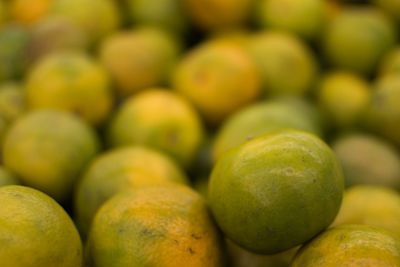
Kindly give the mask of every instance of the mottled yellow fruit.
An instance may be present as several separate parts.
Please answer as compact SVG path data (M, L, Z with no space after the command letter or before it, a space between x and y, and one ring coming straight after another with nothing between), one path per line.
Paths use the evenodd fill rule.
M143 147L134 146L136 147L119 148L105 153L94 159L78 184L75 195L75 209L77 225L81 233L85 236L88 232L90 225L97 210L103 203L114 195L124 190L148 186L160 185L172 183L179 183L184 184L188 183L188 179L180 168L166 156L156 151Z
M341 208L333 224L331 225L335 226L343 224L365 224L373 226L380 227L397 234L400 235L400 196L398 192L388 188L376 186L364 185L359 185L350 188L345 192Z
M116 1L110 0L53 0L53 3L50 8L49 15L62 16L67 18L84 30L86 34L91 42L97 42L117 29L120 24L120 19Z
M101 60L110 73L116 84L118 93L122 96L126 96L147 88L153 86L157 86L164 85L168 78L177 58L180 48L176 41L172 37L158 29L154 28L146 27L127 32L117 33L106 39L100 48Z
M11 19L19 23L24 24L29 26L35 24L40 20L46 15L54 0L10 0L8 6L8 12Z
M89 253L92 263L97 267L128 267L132 266L176 267L186 266L197 267L223 267L221 240L217 229L210 216L204 199L195 192L187 187L175 185L167 187L144 188L117 195L104 204L96 215L89 237Z
M208 197L211 208L218 224L227 237L242 247L256 253L269 254L275 254L297 246L309 240L330 225L336 216L341 204L343 189L343 175L339 164L333 152L324 142L314 135L304 132L292 130L287 130L260 136L237 147L224 154L215 164L210 179Z
M41 111L31 112L17 120L8 131L4 141L3 154L5 166L15 173L21 179L24 184L38 189L46 193L59 201L63 201L68 197L72 190L73 184L87 164L95 155L99 148L97 137L92 129L82 121L76 117L67 113L57 111L43 110Z
M246 23L251 13L254 2L254 0L183 0L183 4L190 19L200 28L207 31L222 31L241 27Z
M0 242L1 246L0 253L0 261L2 266L13 267L37 267L41 266L74 267L82 267L82 246L79 235L72 221L64 210L52 199L46 195L34 189L21 186L5 186L0 188Z
M324 76L317 89L317 101L321 109L325 113L328 124L338 128L346 128L355 126L359 123L366 111L370 103L372 91L367 81L356 73L336 71L338 72L332 72Z
M311 89L317 77L317 69L316 60L312 52L304 42L295 36L288 33L273 31L264 31L250 36L248 42L248 50L252 58L256 64L257 69L261 75L262 81L262 88L266 96L286 95L303 95Z
M246 52L238 45L234 43L216 41L204 44L194 49L184 57L175 70L173 85L175 90L187 98L194 104L209 123L214 124L218 124L234 112L256 100L261 93L259 72L258 74L256 67Z
M105 69L88 56L79 52L58 52L60 53L51 54L39 61L37 65L33 67L25 82L28 109L39 109L48 108L68 111L77 114L91 124L96 125L100 125L108 116L111 111L113 104L113 97L110 83L108 75Z
M361 267L400 267L400 240L398 236L386 231L383 229L365 225L345 225L332 228L324 232L300 249L290 267Z
M327 1L323 0L304 0L300 1L296 0L259 0L258 5L256 10L257 14L258 23L267 28L273 28L294 33L304 38L313 39L318 37L324 28L327 19L325 11Z
M144 145L164 152L183 166L188 167L192 162L199 148L203 141L204 135L201 121L197 113L187 101L178 95L166 89L156 88L152 88L128 99L116 112L111 122L108 133L109 143L113 146Z
M341 137L334 141L332 147L341 163L344 172L346 185L349 186L360 184L365 184L378 185L392 187L396 189L400 189L400 155L394 146L386 140L371 135L358 133L354 133Z

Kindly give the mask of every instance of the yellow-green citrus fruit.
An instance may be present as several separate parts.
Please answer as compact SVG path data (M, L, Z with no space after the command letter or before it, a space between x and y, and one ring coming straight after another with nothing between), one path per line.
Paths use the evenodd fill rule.
M178 95L165 89L160 89L154 88L145 91L127 100L114 115L110 124L108 134L109 141L112 146L144 145L164 152L183 166L188 167L192 162L199 148L203 141L204 136L202 123L198 115L191 105L184 99Z
M13 267L31 267L46 266L69 267L81 267L83 262L82 257L82 244L78 233L72 221L64 210L50 197L34 189L21 186L10 185L8 186L0 187L0 242L1 246L0 253L0 261L2 266Z
M11 83L5 83L0 85L0 117L4 118L7 123L11 123L19 117L24 113L26 107L25 100L25 94L23 90L19 84L9 82Z
M337 139L332 145L334 151L341 163L344 173L346 185L350 186L358 184L372 184L385 186L400 189L400 155L394 146L383 139L371 135L354 133Z
M27 49L28 49L29 64L31 65L47 55L61 51L80 50L85 50L88 46L88 41L84 31L67 18L63 17L48 17L41 20L32 27L31 32L31 39Z
M318 124L314 122L306 111L302 110L291 102L279 100L269 100L252 105L241 110L233 115L221 126L216 135L213 146L213 160L215 161L219 158L227 151L245 142L261 135L285 129L294 129L306 131L319 135L321 130ZM303 105L310 105L306 101Z
M396 267L400 266L400 238L397 236L380 228L364 225L344 225L329 229L318 236L300 250L292 263L291 267L349 267L357 267L361 266L366 267Z
M400 234L400 196L398 192L388 188L376 186L364 185L360 185L349 188L344 194L342 205L333 225L350 224L365 224L373 226L380 227L397 234Z
M354 73L339 71L335 71L325 75L317 88L317 101L321 109L324 113L329 123L335 127L340 128L352 127L359 123L368 108L371 97L371 89L367 81L362 77Z
M59 201L65 200L71 192L73 184L87 164L97 153L99 144L96 136L93 130L82 121L76 117L67 113L57 111L41 110L42 111L31 112L17 120L8 131L4 141L3 154L5 166L15 173L22 181L25 184L40 190L46 193Z
M228 240L227 241L227 246L229 265L231 267L289 267L290 264L298 249L298 247L276 254L272 255L267 255L257 254L246 250L238 246L234 243Z
M4 2L9 2L7 8L7 12L10 19L20 24L31 26L40 21L47 13L51 5L54 0L12 0L10 1L1 1Z
M366 117L366 124L371 130L400 145L400 75L394 74L390 74L380 77L375 83L371 103L368 109Z
M26 69L27 59L26 50L29 43L30 38L29 33L25 28L16 24L8 24L0 28L0 81L5 81L9 80L18 79L22 77Z
M89 241L90 257L95 267L128 267L132 266L143 267L147 266L162 267L182 266L201 267L223 267L221 240L217 229L209 213L204 199L198 194L187 187L175 185L168 187L151 187L134 190L117 195L104 204L96 215L90 234Z
M79 229L83 235L87 234L92 220L99 207L107 200L119 192L128 189L172 183L177 183L186 184L188 179L180 168L172 161L169 158L158 152L147 148L136 146L112 150L95 158L87 169L78 184L75 195L75 207L76 219Z
M122 32L112 35L104 41L100 49L101 61L110 73L117 87L116 89L121 96L126 96L149 87L164 85L168 79L171 71L177 59L180 48L178 43L170 35L155 28L145 27L126 32Z
M371 7L350 7L343 10L332 22L329 26L325 34L323 42L324 52L329 62L336 67L366 74L373 72L381 57L393 47L395 43L395 39L396 34L394 26L388 18L378 10Z
M310 90L316 78L317 70L316 61L312 52L300 39L288 33L272 31L265 31L249 37L248 45L248 49L261 75L263 90L266 95L302 95Z
M116 2L111 0L54 0L49 11L50 15L63 16L71 20L75 24L84 30L90 41L97 42L117 29L120 23L120 19Z
M337 214L341 204L343 189L343 174L335 155L325 143L315 136L305 132L290 130L260 136L226 153L217 161L210 178L208 197L211 208L218 224L227 237L242 247L256 253L273 254L292 248L309 240L331 224Z
M194 104L209 123L214 124L218 124L234 112L256 100L261 92L260 83L260 78L256 67L251 59L245 51L237 44L224 41L220 42L216 41L207 43L195 48L185 56L175 70L174 81L174 89L178 92L186 97Z
M383 57L381 62L380 63L380 67L379 71L381 76L392 73L395 74L400 74L400 46L396 46L395 48L391 50Z
M20 182L18 178L16 176L3 166L0 166L0 188L1 186L12 185L16 185L20 184Z
M155 26L156 27L162 28L174 33L180 33L186 30L188 22L183 8L182 1L178 0L127 0L128 12L129 18L134 24Z
M318 37L322 30L326 21L326 16L325 9L326 1L322 0L304 0L300 1L296 0L262 0L258 2L257 11L257 20L259 24L267 28L273 28L294 33L304 38L312 39Z
M91 124L96 125L100 125L108 116L111 111L113 103L113 97L108 74L104 68L88 56L83 53L77 52L65 52L67 51L48 55L38 62L31 70L26 81L26 95L28 108L33 109L39 109L48 108L68 111L77 114Z
M249 17L253 8L254 0L232 0L228 1L224 0L209 0L205 1L191 0L183 0L182 2L188 15L194 24L206 31L214 31L212 32L229 30L241 27L245 24Z

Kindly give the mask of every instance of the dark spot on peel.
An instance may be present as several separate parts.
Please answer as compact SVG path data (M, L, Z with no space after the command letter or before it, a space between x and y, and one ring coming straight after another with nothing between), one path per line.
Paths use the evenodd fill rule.
M194 255L195 253L195 251L190 247L189 246L188 251L191 255Z
M197 240L201 239L201 236L194 233L192 233L191 236L192 238Z

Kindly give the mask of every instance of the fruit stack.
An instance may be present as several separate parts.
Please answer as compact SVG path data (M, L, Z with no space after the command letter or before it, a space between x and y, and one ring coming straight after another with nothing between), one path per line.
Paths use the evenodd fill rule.
M0 267L359 267L400 267L400 0L57 0L0 0Z

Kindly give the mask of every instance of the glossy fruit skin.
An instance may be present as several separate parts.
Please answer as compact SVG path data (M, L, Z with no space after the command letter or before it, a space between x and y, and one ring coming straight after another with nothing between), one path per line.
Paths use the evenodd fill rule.
M0 187L0 199L1 203L0 210L0 238L2 246L0 252L0 261L4 266L11 267L27 267L48 266L71 267L79 267L83 266L82 245L79 235L71 219L61 206L50 197L34 189L23 186L17 186L12 185Z
M383 229L365 225L342 225L330 229L322 233L310 242L302 247L291 264L291 267L318 267L322 266L327 267L353 267L357 266L374 267L384 267L391 266L396 267L400 266L400 241L399 237Z
M211 208L218 224L227 237L248 250L259 253L270 254L278 253L303 243L319 233L333 221L340 207L343 190L343 174L335 156L328 146L318 138L308 133L297 131L283 131L273 134L268 134L254 139L230 151L217 161L211 175L208 195Z
M143 267L152 266L159 267L186 266L201 267L205 266L214 267L223 267L223 259L220 235L209 213L204 199L188 187L177 185L159 187L148 187L119 194L112 198L101 207L94 220L89 239L89 254L94 265L98 267L127 267L134 266Z

